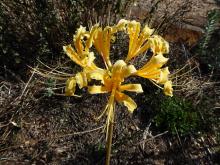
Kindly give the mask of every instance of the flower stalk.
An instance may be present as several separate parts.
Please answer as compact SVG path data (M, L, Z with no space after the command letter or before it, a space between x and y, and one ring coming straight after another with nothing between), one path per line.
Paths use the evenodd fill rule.
M108 133L106 134L108 134L106 146L106 160L105 164L108 165L110 165L111 149L112 144L113 130L114 119L114 115L113 113L113 117L112 122L111 120L108 126Z

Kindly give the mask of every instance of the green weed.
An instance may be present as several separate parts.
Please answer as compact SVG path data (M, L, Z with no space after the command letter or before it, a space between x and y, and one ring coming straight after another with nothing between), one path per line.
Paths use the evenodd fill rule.
M160 103L159 110L154 118L154 121L157 127L170 131L171 134L177 134L184 135L189 134L192 130L193 132L197 128L199 119L198 116L197 112L195 112L193 106L189 103L178 98L172 97L174 98L166 98Z
M201 63L208 67L204 68L206 69L210 69L208 70L215 69L220 69L220 57L219 53L220 49L220 42L218 42L220 33L219 32L220 30L218 25L220 18L220 11L218 10L213 10L208 13L208 18L207 23L205 28L205 32L204 36L201 40L198 47L197 52L201 60Z

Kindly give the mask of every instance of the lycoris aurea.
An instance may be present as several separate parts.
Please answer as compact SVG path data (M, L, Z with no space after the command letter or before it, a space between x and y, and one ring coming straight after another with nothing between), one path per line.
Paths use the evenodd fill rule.
M121 19L117 25L104 27L104 29L97 24L92 27L88 32L85 27L80 26L73 38L73 43L63 47L64 50L69 57L77 64L82 67L82 71L77 73L74 77L70 77L67 81L65 91L67 96L75 96L75 88L77 84L81 88L86 87L90 94L107 93L111 94L105 109L98 118L99 119L105 114L107 115L106 128L107 138L109 133L109 126L114 120L114 112L115 102L123 103L131 113L135 110L137 106L134 100L122 92L126 91L139 93L143 92L141 84L124 84L125 79L131 76L139 76L148 79L156 85L163 89L165 95L172 96L173 94L172 83L169 79L169 73L168 67L162 67L167 63L168 59L162 55L169 53L169 44L161 36L153 34L154 30L149 28L147 25L141 30L141 26L139 22ZM129 44L128 53L126 59L119 59L113 65L110 58L110 45L113 40L115 40L115 33L120 31L123 31L129 35ZM150 48L153 54L148 62L137 70L134 65L130 65L129 62L133 59L149 50ZM102 58L105 66L105 68L98 67L95 63L95 53L89 49L93 46L97 51ZM100 81L100 85L88 85L91 80L96 80Z

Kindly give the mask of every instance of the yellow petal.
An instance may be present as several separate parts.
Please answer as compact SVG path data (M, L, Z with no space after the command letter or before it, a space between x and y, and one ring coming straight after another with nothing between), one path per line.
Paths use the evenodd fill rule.
M94 38L97 33L98 27L99 29L99 24L96 24L91 28L89 36L86 42L86 49L87 49L91 48L94 41Z
M88 92L91 94L95 94L106 93L110 92L103 86L99 86L95 85L93 86L89 86L88 88Z
M93 52L89 52L86 59L87 60L86 63L87 66L91 66L92 65L95 58L94 53Z
M167 81L164 85L164 94L168 96L172 96L171 97L173 96L173 92L172 83L171 81Z
M161 54L157 54L159 55L153 56L152 57L149 62L146 63L148 64L146 64L135 73L137 75L141 77L142 77L154 80L154 81L158 81L158 82L161 80L157 80L160 78L161 74L161 69L160 69L168 60L168 58L166 58ZM165 71L164 73L166 73Z
M161 53L166 54L170 53L169 52L169 43L162 38L163 43L162 44Z
M123 31L127 29L125 27L128 22L127 20L123 19L121 19L116 26L113 27L112 32L115 33L118 31Z
M78 38L82 39L83 36L86 32L86 28L80 25L80 26L76 31L76 36L75 34L73 39L76 40L74 39Z
M116 91L115 95L115 99L119 102L123 102L123 104L127 107L129 112L132 113L133 113L134 109L138 108L137 107L137 106L133 99L132 99L128 96L127 95L120 92Z
M125 81L124 80L125 76L123 73L124 68L128 67L127 66L127 65L123 60L119 60L117 61L116 61L112 68L112 72L111 79L112 83L116 86L115 87L121 84L121 82Z
M110 66L111 66L109 55L110 53L110 45L112 37L111 28L107 26L104 30L103 33L103 50L102 52L107 64Z
M83 55L84 50L84 46L82 42L82 40L85 36L86 32L86 28L82 26L81 26L77 29L76 34L76 36L75 34L73 38L74 44L74 48L75 46L76 51L79 55Z
M157 68L161 68L168 60L168 58L166 58L161 54L157 54L159 55L153 56L152 57L148 63L147 61L147 65L146 63L142 68L137 71L138 72L142 72L140 71L144 72L147 71L149 72L151 70L155 70Z
M88 66L88 67L92 67L94 68L95 66L93 62L95 58L94 53L92 52L87 52L83 51L82 54L76 53L74 49L73 49L71 45L66 45L68 46L63 46L63 49L66 53L73 61L79 65L84 68Z
M75 91L76 83L75 77L73 77L69 78L66 82L65 95L68 96L74 96Z
M133 74L137 71L135 67L133 66L135 65L129 65L128 67L124 67L122 71L122 75L123 74L125 78L128 77Z
M169 46L168 42L164 40L161 36L155 35L153 37L149 39L149 42L154 53L155 54L160 54L158 53L165 54L169 53Z
M148 38L148 41L144 43L144 44L140 49L138 53L141 54L139 53L143 53L150 48L152 49L154 55L161 54L168 54L169 52L169 46L168 42L164 40L161 36L156 35L152 35L154 36Z
M121 73L122 69L122 68L126 66L126 63L122 60L117 60L113 66L112 71L112 75L116 75L117 73Z
M98 68L96 69L95 69L89 73L90 78L96 80L101 80L102 83L104 83L104 77L107 73L107 71L103 69Z
M162 53L160 54L165 54L169 53L169 46L168 42L164 40L161 36L155 35L154 38L155 38L154 43L155 47L154 45L154 53L157 54Z
M161 70L160 77L157 81L157 83L163 84L168 81L168 76L170 73L168 69L168 67L163 68Z
M123 79L131 75L136 72L136 70L134 66L132 65L127 66L127 65L123 60L120 60L116 61L112 68L111 75L111 80L114 85L118 86L125 80Z
M78 72L75 77L76 79L77 84L78 84L80 89L88 85L87 76L88 75L84 72Z
M110 49L110 45L112 37L111 28L112 27L106 27L103 31L102 28L98 28L96 33L97 33L94 37L94 45L97 50L102 57L105 63L108 67L111 67L111 62L109 57Z
M141 84L124 84L126 85L122 85L119 87L119 91L124 91L124 90L132 92L140 93L144 92L143 91Z
M129 36L129 49L128 54L126 60L127 61L128 61L134 57L136 56L135 51L137 51L137 46L141 46L142 45L137 45L137 42L140 31L140 27L141 27L139 22L133 21L129 22L127 24L127 32Z
M162 67L166 62L167 64L168 58L165 58L162 54L158 54L158 55L152 57L150 61L151 64L157 68L158 68Z
M105 74L104 77L104 81L102 82L107 90L110 91L112 91L114 82L112 80L111 76L109 74Z
M154 43L152 43L152 39L150 38L147 39L147 40L142 46L139 50L138 53L139 54L146 52L147 50L151 48L153 51L154 49Z
M139 71L135 74L141 77L151 79L156 81L157 80L160 78L161 70L156 68L153 70L148 69L150 70L145 70Z
M143 34L145 38L148 38L153 34L154 30L154 29L149 28L148 24L147 26L146 24L142 31L142 36Z
M83 65L79 56L74 50L71 45L66 45L68 46L63 46L63 49L64 51L70 58L72 60L77 64L83 67L85 65Z
M150 29L146 24L145 26L141 32L140 34L140 23L135 21L133 21L128 23L127 24L127 31L129 35L130 40L129 41L129 49L127 57L125 61L127 62L133 58L134 58L140 54L145 52L146 50L150 48L151 45L149 44L148 40L153 33L154 31L154 29Z

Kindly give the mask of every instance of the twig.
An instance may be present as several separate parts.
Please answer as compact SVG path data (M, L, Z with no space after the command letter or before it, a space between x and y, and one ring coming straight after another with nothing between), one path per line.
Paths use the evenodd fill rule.
M169 132L167 131L164 132L159 134L158 134L148 139L145 139L141 141L136 145L138 145L142 143L147 142L158 137L163 135Z
M30 83L30 82L32 79L36 71L35 69L32 73L32 74L25 86L25 87L22 92L20 96L19 95L20 100L23 96L27 88ZM38 64L37 67L35 68L38 68Z

